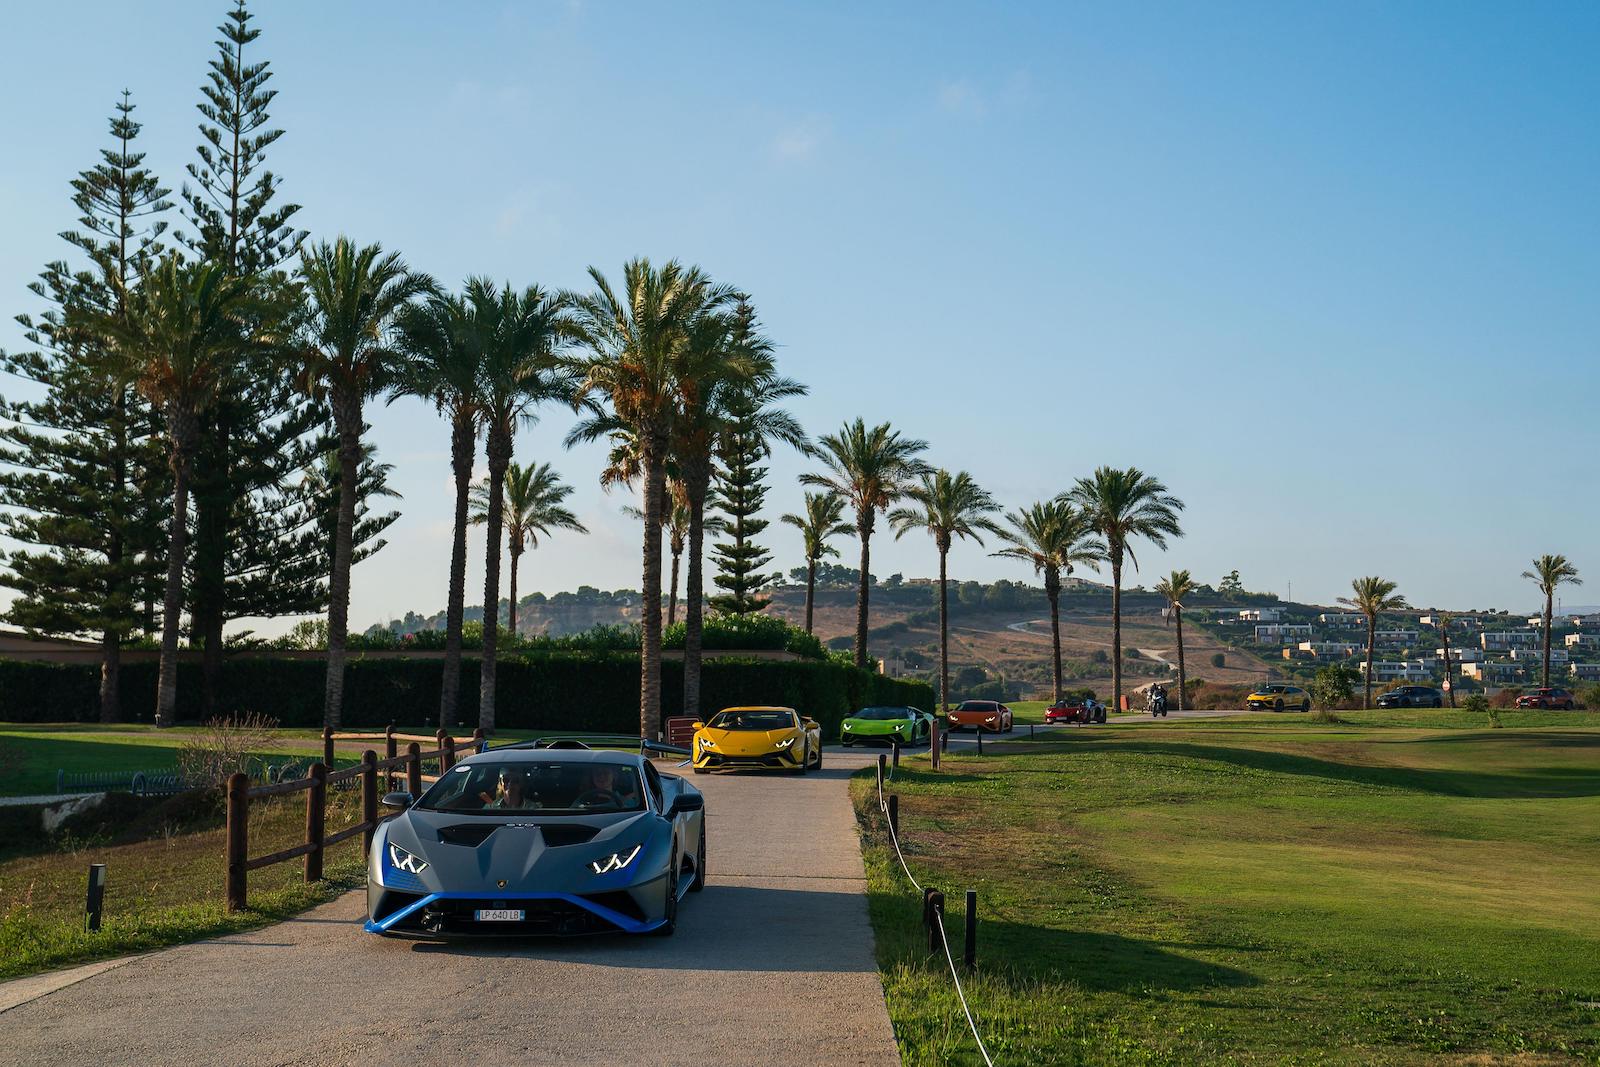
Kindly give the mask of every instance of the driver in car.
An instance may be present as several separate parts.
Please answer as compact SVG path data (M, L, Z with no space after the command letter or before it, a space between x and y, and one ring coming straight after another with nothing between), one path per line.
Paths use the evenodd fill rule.
M596 806L612 805L621 808L636 806L638 798L632 787L632 783L618 775L615 766L604 763L595 763L590 766L587 782L580 796L580 800L586 797Z
M483 792L478 795L486 808L519 809L525 807L526 783L523 775L509 770L501 770L497 788L494 793Z

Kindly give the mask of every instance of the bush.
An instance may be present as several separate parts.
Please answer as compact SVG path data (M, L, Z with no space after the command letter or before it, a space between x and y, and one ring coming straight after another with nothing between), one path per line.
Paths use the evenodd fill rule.
M1596 711L1600 709L1600 683L1586 688L1580 692L1580 699L1583 706L1586 710Z
M1487 714L1492 710L1488 699L1482 692L1474 692L1465 697L1461 704L1462 710L1476 714Z
M0 722L25 723L48 722L92 722L98 719L99 696L98 685L98 667L78 664L67 665L6 659L0 659Z
M277 721L255 713L229 719L215 718L207 721L202 729L184 741L177 752L177 763L180 776L187 787L205 789L221 789L231 775L238 772L249 773L251 755L270 749Z
M1210 658L1210 664L1215 668L1224 668L1226 665L1226 657L1224 653L1220 652L1215 652Z
M1493 708L1500 709L1506 709L1513 708L1516 700L1521 694L1517 688L1508 687L1500 690L1490 698L1490 703Z
M1317 670L1311 689L1316 702L1324 710L1332 710L1353 700L1355 687L1362 677L1353 667L1343 663L1327 665Z

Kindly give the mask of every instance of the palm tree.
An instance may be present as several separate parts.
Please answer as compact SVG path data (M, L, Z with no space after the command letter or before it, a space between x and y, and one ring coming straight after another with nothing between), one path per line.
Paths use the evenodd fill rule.
M1550 662L1553 604L1556 591L1561 584L1582 585L1577 569L1564 555L1552 555L1546 554L1533 560L1531 570L1523 572L1521 576L1535 582L1545 598L1543 617L1543 643L1542 686L1548 688L1550 684Z
M338 445L339 492L330 589L324 724L337 729L341 717L358 474L362 460L363 402L389 389L402 358L391 344L391 330L397 315L417 297L434 289L432 279L410 273L397 253L384 254L378 244L358 248L342 236L332 246L325 242L303 250L298 278L304 298L303 337L297 354L301 364L297 378L303 389L330 402Z
M1455 683L1452 677L1452 661L1449 628L1454 618L1450 613L1439 612L1434 615L1436 625L1440 633L1444 684L1452 708L1456 707Z
M569 294L574 334L586 350L586 357L576 363L575 401L591 413L568 436L568 443L597 439L623 427L633 440L642 479L643 521L641 640L641 737L659 738L661 726L661 532L673 416L677 406L680 357L688 332L698 317L727 307L737 296L731 288L714 286L703 272L672 261L658 268L642 257L624 264L623 292L619 295L601 272L591 266L589 274L596 287L591 294Z
M856 667L868 667L867 640L869 605L870 540L877 512L892 507L906 492L912 482L930 469L918 456L928 447L925 441L903 437L887 423L868 428L860 417L837 432L820 437L817 455L826 469L825 473L802 474L801 483L831 492L846 500L855 512L855 528L860 542L855 659Z
M1061 701L1063 676L1061 651L1059 603L1063 577L1070 576L1078 564L1096 567L1105 557L1105 545L1093 537L1094 531L1086 513L1061 499L1032 504L1029 508L1006 514L1010 529L1002 528L998 535L1007 546L992 555L1020 560L1032 565L1036 574L1042 575L1050 609L1053 661L1053 700Z
M804 515L786 514L781 517L781 521L798 529L802 536L807 569L804 628L809 635L813 630L814 594L817 564L825 556L839 556L839 551L828 542L832 537L852 533L852 526L843 522L844 502L839 495L830 492L804 493Z
M982 545L982 533L1000 534L1000 530L988 516L1001 510L990 494L977 485L965 470L954 474L941 469L920 475L919 483L904 493L914 506L895 508L887 517L898 538L913 529L926 530L934 539L939 558L940 696L941 710L948 711L949 695L947 599L947 556L955 538L968 538Z
M1380 613L1405 609L1408 605L1404 597L1396 593L1397 586L1395 582L1375 576L1369 576L1352 580L1352 597L1339 597L1339 603L1355 608L1367 618L1367 643L1363 710L1370 708L1373 683L1372 676L1377 619Z
M477 438L484 414L479 385L483 351L475 324L475 305L461 296L437 294L420 305L409 305L397 318L397 344L405 356L396 395L414 395L434 403L438 411L447 416L451 426L451 466L455 488L444 660L442 664L440 726L459 725L459 691L465 588L468 507Z
M1090 478L1080 478L1066 497L1087 513L1091 524L1104 541L1113 579L1113 642L1112 657L1113 683L1113 708L1120 708L1122 691L1121 602L1121 583L1124 558L1131 559L1137 571L1138 563L1130 545L1131 538L1143 537L1159 548L1165 549L1168 537L1182 536L1178 515L1184 506L1183 502L1170 494L1163 483L1135 468L1119 469L1101 466Z
M540 403L571 395L567 366L558 357L558 349L568 333L565 323L565 302L555 294L534 286L520 293L508 285L502 289L483 279L471 279L467 285L467 300L474 305L482 356L479 379L486 433L487 478L486 539L483 647L480 671L480 729L488 736L495 728L501 539L504 529L505 476L512 458L515 431L520 423L534 419L533 409Z
M504 482L503 522L510 558L510 577L508 629L513 636L518 632L517 616L519 563L520 557L528 547L538 548L538 538L560 528L586 534L587 530L572 511L561 503L575 490L562 482L559 475L548 463L525 467L513 462L507 466ZM491 501L488 480L473 486L471 496L472 524L479 525L487 524Z
M1176 632L1178 665L1178 712L1186 709L1186 680L1185 650L1182 628L1183 601L1192 595L1197 589L1188 570L1174 570L1169 576L1160 580L1154 590L1167 601Z
M84 312L80 327L107 337L112 342L95 348L103 353L105 369L117 384L133 386L164 415L170 466L174 477L155 722L158 727L171 726L174 718L190 483L201 418L219 397L233 387L244 360L281 342L276 330L286 322L287 303L255 278L231 278L218 263L184 263L175 252L145 267L131 289L122 291L119 312Z

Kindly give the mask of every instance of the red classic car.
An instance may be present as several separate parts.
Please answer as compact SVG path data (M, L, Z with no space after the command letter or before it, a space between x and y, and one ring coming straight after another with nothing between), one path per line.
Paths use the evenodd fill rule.
M1090 698L1073 697L1064 699L1053 704L1044 711L1044 720L1046 724L1061 723L1105 723L1107 714L1105 706Z

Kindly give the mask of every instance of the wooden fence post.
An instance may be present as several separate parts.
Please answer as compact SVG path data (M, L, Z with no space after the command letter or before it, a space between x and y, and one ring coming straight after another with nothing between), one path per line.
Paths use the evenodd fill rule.
M975 969L976 955L977 907L977 895L975 890L967 889L965 896L965 919L964 964L966 969L969 973Z
M881 798L885 778L886 756L880 753L877 759L875 771L877 788Z
M436 732L435 739L436 743L434 747L440 752L441 775L447 768L444 764L444 751L446 747L446 740L449 736L445 729L441 726Z
M927 900L929 911L928 942L928 949L930 953L942 950L943 934L943 922L945 903L944 893L933 889L928 895Z
M385 761L393 761L397 755L397 742L394 736L394 726L391 722L385 729ZM390 767L386 773L386 791L393 791L397 777L394 767Z
M444 752L441 758L441 775L451 769L456 764L456 751L454 738L447 735L444 740Z
M325 767L331 768L334 763L334 740L332 727L325 725L323 729L323 763Z
M362 799L362 821L367 827L363 835L363 856L370 854L373 839L378 820L377 757L376 752L370 749L363 753L363 772L361 777Z
M933 770L939 770L942 743L946 743L947 731L942 727L936 717L931 724L930 745L931 766Z
M900 764L901 745L897 742L892 745L892 766L897 770Z
M410 742L407 747L408 761L406 766L407 788L414 799L420 797L422 789L420 745L416 742Z
M233 912L246 908L247 886L249 790L249 777L241 772L229 776L227 787L225 900L227 911Z
M307 791L306 822L306 844L312 846L304 858L304 880L308 883L320 881L323 876L323 844L325 825L326 782L328 771L327 764L318 763L312 765L308 776L314 782Z

